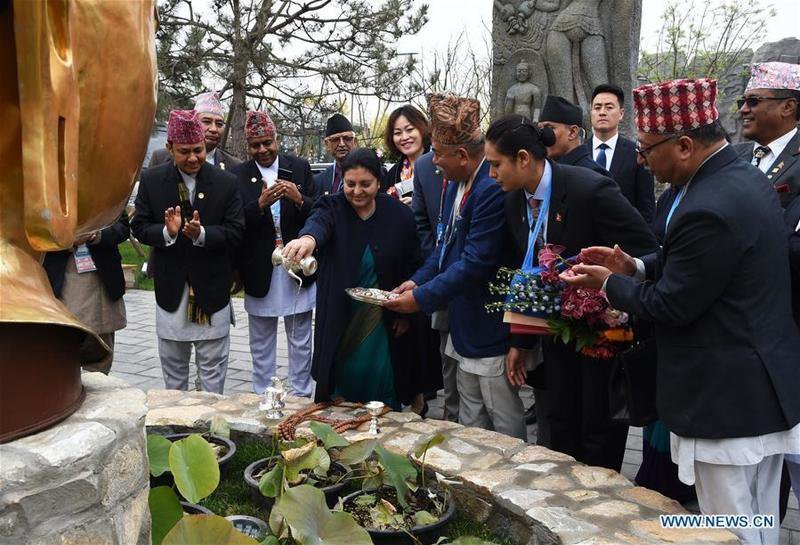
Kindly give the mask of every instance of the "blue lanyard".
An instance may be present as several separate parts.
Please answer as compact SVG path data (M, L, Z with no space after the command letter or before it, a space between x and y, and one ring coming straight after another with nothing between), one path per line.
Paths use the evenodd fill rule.
M538 235L542 228L545 219L548 213L552 189L552 182L547 190L540 206L538 217L534 227L530 230L528 238L528 246L522 268L523 271L530 271L534 266L533 261L535 253L535 246ZM529 226L533 224L533 219L532 212L526 198L525 206L527 210L528 224Z
M685 194L688 187L688 182L686 185L682 186L672 204L667 217L665 227L665 231L669 224L672 216L677 207Z

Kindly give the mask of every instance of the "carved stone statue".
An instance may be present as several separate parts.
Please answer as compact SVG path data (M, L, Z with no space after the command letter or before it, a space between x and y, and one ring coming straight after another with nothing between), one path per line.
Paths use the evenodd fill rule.
M584 92L583 79L585 74L589 88L608 82L608 75L604 33L600 25L599 0L573 0L554 20L547 36L546 50L553 93L579 104L587 111L589 102Z
M538 118L538 107L541 103L541 93L539 87L529 81L530 77L530 67L528 63L524 61L520 61L517 65L516 70L516 75L517 83L513 84L507 91L505 103L505 114L511 114L512 113L522 115L529 119L534 120Z
M635 78L641 21L641 0L494 0L492 40L493 44L493 88L491 110L494 117L508 113L513 94L513 111L521 110L517 99L524 96L518 73L520 61L528 65L530 83L539 89L536 105L540 106L549 94L560 95L580 105L588 112L592 88L602 83L615 83L628 92L637 84ZM632 133L630 117L622 132ZM535 110L531 107L531 113L535 118Z

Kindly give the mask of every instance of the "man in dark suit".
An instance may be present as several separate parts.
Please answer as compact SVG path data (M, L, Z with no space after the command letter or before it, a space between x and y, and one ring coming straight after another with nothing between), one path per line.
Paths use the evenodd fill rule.
M584 167L594 171L604 176L609 176L608 171L593 160L591 155L586 147L582 145L582 139L585 132L583 128L583 111L581 107L573 104L561 97L549 94L539 117L539 128L548 127L553 131L556 137L556 143L548 148L548 157L557 161L561 164Z
M603 84L596 87L592 94L591 120L593 131L592 139L584 143L591 156L599 165L607 170L620 187L623 194L640 213L647 223L652 223L655 205L654 180L652 174L642 165L638 164L635 143L619 134L619 125L624 115L624 93L620 87L610 84Z
M800 329L800 196L796 196L793 200L786 208L785 213L785 221L787 230L789 234L789 249L790 263L792 274L792 290L793 312L795 320Z
M278 318L283 316L288 345L289 365L289 383L296 396L310 397L313 392L313 382L310 375L311 357L312 314L316 299L315 276L302 277L302 287L280 266L274 268L270 257L275 250L296 238L311 211L315 190L310 165L302 159L278 152L278 140L275 125L265 112L251 111L246 114L245 135L251 160L236 166L232 172L238 177L238 188L242 199L246 226L236 265L245 288L245 309L248 313L250 346L253 362L253 388L256 394L263 394L276 372Z
M436 249L438 225L443 223L443 192L447 183L442 171L434 163L434 152L428 152L419 157L414 165L414 198L411 205L421 244L423 257L427 258ZM444 391L444 419L458 422L459 397L457 386L457 374L458 362L445 353L446 343L448 335L448 326L446 312L434 312L431 321L431 327L439 332L440 340L439 351L442 364L442 375Z
M776 192L784 209L800 192L800 134L796 125L800 119L800 65L777 62L769 62L754 65L751 69L752 75L747 85L744 96L738 103L743 124L742 135L752 141L739 144L737 149L741 157L755 166L765 174Z
M422 310L427 314L448 309L449 332L444 352L457 361L457 388L460 396L459 421L465 425L490 429L523 439L527 437L523 406L516 387L509 382L505 372L505 356L508 350L509 330L500 313L486 313L485 305L498 299L489 293L488 284L495 276L500 265L510 264L503 210L503 194L488 173L489 165L484 161L483 138L480 128L480 106L478 100L447 95L433 95L430 102L434 164L441 168L450 183L444 196L443 231L439 247L429 255L425 263L414 275L395 290L400 296L386 302L384 306L390 311L410 313Z
M557 163L545 158L544 148L553 142L553 134L545 128L539 129L517 116L507 116L494 122L487 135L487 158L499 183L507 193L505 201L505 217L517 249L516 266L520 266L531 242L530 207L537 217L541 211L547 210L535 243L540 247L545 243L564 247L563 257L576 255L583 248L602 240L610 244L624 241L640 256L656 249L656 240L649 227L623 196L613 180L582 168ZM608 384L612 361L590 358L577 353L574 342L566 344L547 337L543 343L548 422L550 427L550 448L572 455L581 462L620 470L623 460L627 435L627 426L611 423L608 402ZM523 347L515 346L512 338L512 356ZM511 357L520 363L522 357Z
M336 113L327 120L324 143L327 151L334 158L334 163L314 177L316 197L335 193L341 190L343 181L342 180L341 164L347 155L357 144L357 139L351 123L347 118L340 113Z
M229 332L232 313L230 305L231 253L240 244L244 227L241 199L237 188L236 177L206 162L203 129L195 111L170 111L167 145L174 161L143 171L135 204L136 211L131 223L132 231L138 240L152 247L155 255L156 332L159 339L159 353L167 389L187 389L191 350L194 345L202 389L222 394L228 364Z
M208 92L198 95L193 109L198 112L200 121L204 129L204 138L206 150L206 161L211 164L223 170L228 170L242 162L218 147L225 129L225 119L223 107L216 92ZM173 160L167 148L163 148L154 151L151 155L148 167L152 167Z
M54 293L74 315L101 338L112 351L107 354L98 353L96 344L85 339L80 348L81 362L84 370L108 374L112 365L115 331L126 327L126 316L124 300L125 284L118 245L126 241L130 233L128 216L123 212L117 222L101 230L79 237L69 250L46 253L42 264L47 274Z
M778 491L784 453L800 454L800 371L797 357L800 352L800 335L791 317L789 265L785 231L778 198L757 169L739 160L734 149L727 144L715 104L716 82L712 79L670 81L633 90L641 158L658 178L679 188L666 219L666 233L661 250L637 260L617 248L589 248L581 253L585 262L598 265L577 265L568 281L590 287L604 287L611 306L655 323L658 354L657 401L659 416L671 431L672 458L678 463L680 479L687 484L695 483L701 511L705 514L774 515L778 521ZM731 529L744 543L778 543L779 524L771 528Z

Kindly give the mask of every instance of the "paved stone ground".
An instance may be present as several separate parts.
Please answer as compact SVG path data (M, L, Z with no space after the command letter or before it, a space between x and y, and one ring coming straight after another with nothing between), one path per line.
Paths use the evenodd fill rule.
M157 350L157 341L155 333L155 301L153 291L130 290L125 296L129 327L116 333L115 354L111 375L125 380L143 390L164 388L164 385ZM243 308L243 299L236 298L233 303L237 323L231 330L230 357L225 390L226 394L252 392L251 381L252 362L249 350L247 315ZM641 462L642 438L642 429L631 426L622 471L623 475L633 480ZM792 494L789 503L789 511L784 521L779 545L800 545L800 512L796 498ZM286 377L288 356L284 328L281 320L279 324L278 363L278 376ZM441 418L443 410L441 394L437 399L430 402L429 418ZM527 408L533 401L532 390L522 389L521 396ZM529 427L529 441L535 441L536 425ZM190 375L190 384L194 383L193 370ZM696 510L698 506L686 505L688 509Z

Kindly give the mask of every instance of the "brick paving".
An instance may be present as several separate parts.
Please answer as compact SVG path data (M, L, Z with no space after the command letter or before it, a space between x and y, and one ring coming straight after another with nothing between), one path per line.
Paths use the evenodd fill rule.
M153 291L129 290L125 296L128 321L128 327L116 333L114 362L111 371L111 375L125 380L143 390L164 388L164 385L157 350L157 341L155 333L155 300ZM225 389L226 394L252 391L251 380L252 362L249 350L247 314L243 307L243 299L233 298L236 325L231 328L230 357ZM633 481L642 459L642 428L630 427L622 474ZM796 498L791 494L789 502L789 511L783 523L779 545L800 545L800 512ZM277 360L278 375L286 378L288 355L283 322L279 321ZM430 402L429 418L441 418L443 410L442 395ZM520 394L527 408L533 401L532 390L524 387ZM536 428L535 424L529 428L529 441L535 441ZM191 370L189 383L194 385L194 371ZM696 510L696 506L686 505L688 509Z

